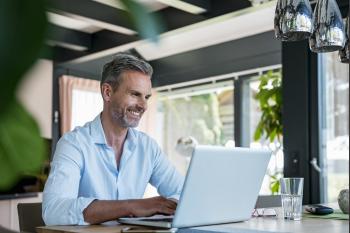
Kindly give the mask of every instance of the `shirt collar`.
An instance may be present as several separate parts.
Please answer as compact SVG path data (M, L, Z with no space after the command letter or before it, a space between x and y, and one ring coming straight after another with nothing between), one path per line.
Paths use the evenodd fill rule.
M90 131L92 139L95 142L93 143L102 144L107 144L104 132L102 125L100 115L102 114L99 114L99 115L95 117L95 119L91 122Z
M99 144L103 144L107 145L107 143L104 131L102 126L101 119L101 114L95 117L95 118L91 123L91 129L90 129L92 140L93 138L94 143ZM134 129L130 128L129 127L128 132L126 138L126 140L130 149L134 147L136 144L136 132Z

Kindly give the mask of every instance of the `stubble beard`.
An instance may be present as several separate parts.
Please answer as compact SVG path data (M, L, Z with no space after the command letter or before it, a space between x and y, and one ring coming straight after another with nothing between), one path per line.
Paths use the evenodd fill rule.
M137 127L141 118L141 116L139 120L130 120L127 115L126 111L116 109L112 109L112 117L113 121L120 125L121 127L126 128L133 128Z

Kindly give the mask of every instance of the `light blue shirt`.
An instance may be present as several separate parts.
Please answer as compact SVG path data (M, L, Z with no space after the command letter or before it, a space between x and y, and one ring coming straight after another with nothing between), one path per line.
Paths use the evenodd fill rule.
M149 183L156 187L160 195L169 198L174 198L178 199L183 185L183 178L170 163L157 144L154 140L145 134L129 127L124 145L119 168L116 163L115 154L113 148L107 145L106 140L99 115L93 121L86 124L82 127L77 127L71 132L64 134L57 144L53 160L51 164L51 171L45 186L43 197L42 215L44 222L48 225L69 225L74 224L85 225L83 215L83 211L94 199L103 200L114 200L139 199L143 197L147 184Z

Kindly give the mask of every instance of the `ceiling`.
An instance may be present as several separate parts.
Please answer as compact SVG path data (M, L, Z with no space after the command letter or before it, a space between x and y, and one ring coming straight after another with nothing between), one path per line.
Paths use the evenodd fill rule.
M153 13L160 15L167 29L160 36L160 43L156 44L140 38L130 23L125 17L125 11L120 3L114 0L51 0L47 11L50 27L50 32L46 44L54 49L54 60L63 64L75 64L111 55L119 51L134 49L147 60L152 60L178 53L183 52L234 39L245 35L243 27L254 25L254 17L242 17L235 19L243 14L248 13L261 6L260 2L268 2L268 0L186 0L138 0ZM269 12L274 8L274 4L270 4ZM237 21L236 26L232 27L232 21ZM268 15L271 22L271 11ZM270 30L273 25L269 25Z
M100 75L101 68L116 52L129 51L149 61L156 67L155 76L164 77L177 73L181 69L187 69L185 77L178 74L173 79L189 79L200 73L204 76L214 70L208 66L224 58L228 66L233 67L228 71L246 68L258 65L270 65L279 64L281 43L273 38L273 22L276 0L139 0L151 13L160 16L167 29L159 35L160 40L157 44L141 39L127 17L122 4L116 0L51 0L47 11L50 29L47 40L48 47L52 49L53 59L58 66L71 70L78 70L94 79ZM348 0L337 0L339 7L348 11ZM222 60L217 66L217 74L220 74ZM232 66L233 60L235 64L241 62L242 67ZM246 38L254 36L255 34L260 40ZM250 58L245 54L250 51ZM247 65L242 63L246 59ZM253 58L257 62L250 62ZM205 69L202 73L197 71ZM259 53L252 50L259 50ZM257 56L262 56L258 60ZM266 58L271 60L266 62ZM215 57L216 61L211 58Z

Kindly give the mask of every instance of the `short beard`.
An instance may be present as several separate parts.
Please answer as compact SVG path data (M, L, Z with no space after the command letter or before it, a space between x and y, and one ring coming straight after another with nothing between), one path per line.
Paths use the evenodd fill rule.
M131 121L133 122L128 121L127 116L127 115L123 113L119 113L119 112L112 109L112 111L111 113L113 121L117 122L121 127L126 128L134 128L138 126L139 122L140 121Z

